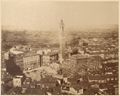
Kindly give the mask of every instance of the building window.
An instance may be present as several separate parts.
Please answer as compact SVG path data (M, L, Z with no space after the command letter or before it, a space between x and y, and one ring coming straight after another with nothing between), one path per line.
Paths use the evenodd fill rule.
M110 81L110 78L107 78L107 81Z
M119 80L116 78L115 76L115 80Z
M115 80L113 79L115 78L111 78L111 81Z

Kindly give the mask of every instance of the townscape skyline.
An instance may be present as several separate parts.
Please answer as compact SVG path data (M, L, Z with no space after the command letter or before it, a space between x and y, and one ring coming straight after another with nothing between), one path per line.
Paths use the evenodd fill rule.
M118 2L106 2L108 1L97 2L69 1L70 2L56 1L49 1L45 2L38 0L18 0L2 0L2 15L1 48L1 94L4 95L118 95L119 93L119 45L119 41L118 10Z

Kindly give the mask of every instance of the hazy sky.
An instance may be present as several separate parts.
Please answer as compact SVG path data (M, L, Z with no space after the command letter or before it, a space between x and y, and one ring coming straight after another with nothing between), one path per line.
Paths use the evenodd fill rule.
M31 1L27 0L2 0L2 25L10 28L14 28L32 30L57 30L59 29L59 25L60 19L63 19L65 24L65 30L72 29L78 29L78 30L82 28L92 27L95 28L103 25L107 26L106 25L118 24L118 2L83 2L79 1L75 2L71 1L67 2L59 1L43 1L35 0Z

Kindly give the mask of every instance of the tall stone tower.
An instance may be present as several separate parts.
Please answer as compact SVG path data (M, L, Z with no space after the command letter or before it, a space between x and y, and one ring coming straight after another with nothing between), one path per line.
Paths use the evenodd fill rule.
M61 18L60 25L60 30L59 37L60 49L60 63L64 62L63 61L64 51L64 43L65 45L64 36L64 23L62 19Z

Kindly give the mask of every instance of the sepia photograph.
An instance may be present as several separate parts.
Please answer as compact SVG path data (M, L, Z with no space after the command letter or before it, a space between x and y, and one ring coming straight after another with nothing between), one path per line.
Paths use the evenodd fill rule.
M1 64L1 95L119 95L119 1L55 1L28 0L27 0L1 0Z

